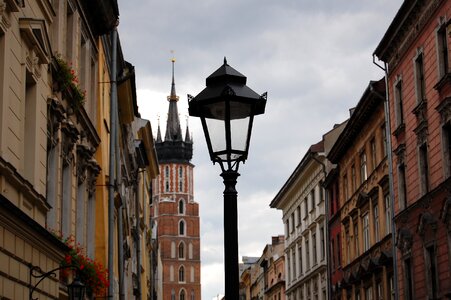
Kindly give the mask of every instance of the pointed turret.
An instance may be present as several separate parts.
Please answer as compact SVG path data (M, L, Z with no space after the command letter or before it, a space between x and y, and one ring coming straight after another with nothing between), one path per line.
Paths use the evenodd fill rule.
M160 126L160 122L158 118L158 123L157 136L156 141L157 143L161 143L162 142L161 131Z
M192 142L189 134L188 127L184 141L183 138L179 117L177 103L179 98L176 94L174 69L175 59L172 59L172 77L171 92L167 99L169 102L168 116L164 141L161 140L160 125L158 128L156 146L159 162L189 162L192 157Z
M188 120L187 123L185 137L185 142L188 143L192 143L191 137L190 136L189 131Z

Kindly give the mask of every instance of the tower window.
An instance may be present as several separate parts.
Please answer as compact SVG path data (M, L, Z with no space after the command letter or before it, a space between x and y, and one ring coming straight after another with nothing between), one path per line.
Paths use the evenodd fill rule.
M170 175L169 166L165 166L165 175L164 180L165 188L165 192L169 192L170 190Z
M179 271L179 282L185 282L185 276L184 267L182 266L180 266Z
M180 259L184 259L185 257L184 247L184 243L182 242L180 242L178 249L178 258Z
M183 186L184 181L183 178L184 180L183 172L184 174L183 169L182 167L179 167L179 191L182 192L183 192Z
M179 202L178 211L179 209L179 214L184 214L185 212L185 207L184 202L185 201L181 200Z
M183 220L182 219L179 223L179 235L185 235L185 221Z

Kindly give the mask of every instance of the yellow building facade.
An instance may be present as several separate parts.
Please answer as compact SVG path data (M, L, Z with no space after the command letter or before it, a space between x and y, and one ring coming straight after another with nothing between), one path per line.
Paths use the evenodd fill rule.
M66 299L68 295L67 284L72 278L62 279L59 272L38 282L45 273L59 268L70 251L68 245L78 245L83 256L107 267L110 253L113 253L114 267L109 273L113 299L148 298L153 291L150 285L152 274L150 255L151 241L149 204L151 197L150 182L158 175L158 166L150 123L140 118L137 108L136 89L133 67L124 60L119 43L116 60L119 77L117 85L120 127L117 148L120 154L114 166L117 170L115 182L109 181L110 120L112 81L111 67L113 50L110 37L117 23L119 13L116 0L110 2L79 0L31 1L8 0L0 2L0 299ZM108 188L109 184L114 184L115 213L113 217L114 237L109 237ZM109 292L105 290L100 294L91 290L87 297L107 297ZM109 238L114 238L113 249L108 249Z

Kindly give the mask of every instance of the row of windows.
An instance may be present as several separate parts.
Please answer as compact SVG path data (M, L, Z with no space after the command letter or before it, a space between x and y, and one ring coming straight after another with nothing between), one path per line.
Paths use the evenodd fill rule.
M325 259L326 254L325 251L325 230L322 225L319 229L319 247L318 242L316 229L313 230L311 234L311 239L308 234L301 240L297 243L296 247L288 251L286 255L287 261L287 282L290 283L295 281L303 276L304 272L308 272L311 268L316 266L318 263L318 259L323 262Z
M177 254L177 258L182 260L186 259L186 249L185 242L183 241L180 242L177 247L177 252L176 249L176 244L173 240L173 242L171 242L171 258L175 258ZM191 243L189 243L188 248L188 259L193 259L193 244Z
M426 87L424 69L424 56L423 49L419 48L416 56L414 60L414 77L417 107L413 112L417 115L417 121L423 121L423 114L426 112L417 110L426 100ZM422 136L422 130L418 130L417 134L418 144L417 152L418 158L418 169L420 180L420 191L421 195L426 194L430 189L429 155L428 151L427 138ZM437 64L440 79L447 75L449 71L448 40L445 22L442 17L442 23L436 32L437 58ZM394 83L394 109L396 125L395 135L402 130L404 130L405 114L404 109L403 80L401 75L398 75ZM451 176L451 124L449 120L442 127L443 162L443 166L445 178ZM405 163L405 159L398 157L399 162L397 168L398 190L399 199L398 203L401 210L407 207L407 194L406 171L407 167ZM424 127L427 131L427 122ZM403 152L397 155L404 156Z
M437 250L436 245L432 243L424 247L424 264L425 262L424 270L425 274L426 284L428 295L428 299L439 299L439 280L437 260ZM411 256L407 256L403 258L404 282L404 299L411 300L415 299L415 293L414 278L417 277L413 274L414 270L414 262L415 258Z
M384 286L380 278L375 280L377 281L373 284L362 286L356 286L347 290L346 295L346 299L363 300L383 300L385 299L394 300L395 293L394 288L393 275L389 274L387 281L387 289L388 290L384 291ZM354 295L354 298L351 296Z
M295 228L301 225L302 221L307 219L308 215L314 211L315 207L324 201L324 189L322 186L324 182L320 181L317 187L312 189L310 192L299 205L296 209L296 211L291 214L289 219L287 219L285 224L286 228L286 236L288 237L293 233ZM301 212L303 207L303 213Z
M358 159L358 164L354 163L351 164L350 170L344 173L343 178L343 183L344 201L347 201L358 188L362 184L368 179L369 173L369 162L371 163L371 170L375 170L377 168L380 158L378 161L378 148L376 139L376 135L370 139L368 146L364 146L360 152ZM380 131L382 139L380 144L383 151L383 156L386 157L386 146L387 148L386 131L385 126L381 126ZM369 156L370 162L368 159L367 152L369 149ZM359 174L357 174L357 169Z
M187 296L187 292L183 288L179 291L179 295L178 299L181 300L188 300ZM174 289L172 289L171 292L171 300L176 300L176 293ZM195 300L195 295L194 290L191 290L191 293L190 300Z
M183 192L184 190L185 178L184 177L184 170L182 166L181 165L178 169L178 177L177 184L178 192ZM170 192L170 168L169 166L165 166L164 178L164 182L165 192Z
M444 20L441 20L443 23L436 32L437 50L437 62L439 77L440 79L447 75L449 71L448 42L446 26ZM414 60L414 67L416 102L419 103L426 100L426 89L424 67L424 54L421 48L417 50L417 54ZM398 75L394 85L394 107L396 126L398 128L403 126L405 121L405 115L403 101L403 85L402 76Z
M311 280L303 284L295 290L294 289L291 293L287 294L287 299L290 300L324 300L328 299L326 295L327 295L325 286L322 286L322 287L318 285L318 280L316 277Z
M373 244L379 242L381 238L380 234L381 230L381 217L379 211L379 205L376 197L370 200L368 211L361 212L357 212L356 216L347 224L345 226L344 231L346 264L350 264L351 260L356 258L361 254L369 250ZM388 193L384 195L383 209L384 207L384 231L384 237L392 232L392 214L391 201ZM334 243L331 244L332 258L332 265L334 266L341 265L339 253L340 253L340 249L334 249ZM336 240L339 245L341 240ZM362 241L358 240L361 235ZM337 261L334 260L336 257Z
M178 274L177 281L180 283L186 283L186 279L185 268L182 264L182 266L180 266L178 270ZM169 268L169 277L170 282L173 282L174 280L174 266L171 265ZM195 280L195 274L194 267L191 266L190 269L190 282L194 282Z

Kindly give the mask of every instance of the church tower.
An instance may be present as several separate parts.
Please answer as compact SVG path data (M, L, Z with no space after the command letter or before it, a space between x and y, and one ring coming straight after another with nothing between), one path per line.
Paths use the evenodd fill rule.
M160 175L152 182L153 198L151 208L151 213L156 229L159 256L158 269L158 284L161 290L157 294L163 300L201 300L201 286L200 282L201 274L200 250L199 205L194 199L193 186L193 170L194 166L191 162L193 150L193 145L187 124L185 136L183 138L177 106L179 98L176 94L174 76L174 64L176 60L172 59L172 78L171 93L167 98L169 105L165 136L163 141L159 123L155 145L159 163Z

